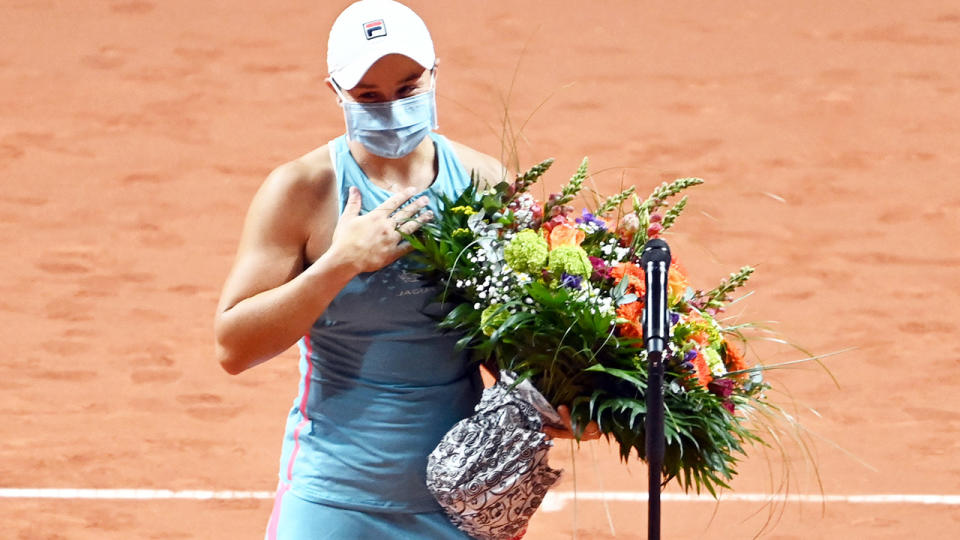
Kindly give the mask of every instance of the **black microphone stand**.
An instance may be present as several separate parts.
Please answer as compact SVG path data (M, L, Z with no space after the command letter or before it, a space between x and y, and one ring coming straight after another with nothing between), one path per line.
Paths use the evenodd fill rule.
M660 540L660 507L661 473L665 450L664 431L663 381L664 375L663 356L669 337L670 320L668 316L667 284L671 257L667 243L659 239L652 239L645 245L641 259L646 284L643 329L648 365L648 375L646 395L645 446L648 468L648 540Z

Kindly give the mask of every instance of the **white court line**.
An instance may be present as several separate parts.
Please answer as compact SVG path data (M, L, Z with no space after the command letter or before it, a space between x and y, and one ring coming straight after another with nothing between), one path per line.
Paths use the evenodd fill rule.
M765 502L815 503L884 504L915 504L960 506L960 495L906 494L862 494L844 495L794 494L790 495L753 493L722 493L719 502ZM581 501L632 502L647 502L648 496L647 492L547 492L539 510L546 512L554 512L562 510L567 502L574 500ZM718 501L708 494L690 494L664 493L660 495L661 502L704 502L715 503Z
M276 493L264 491L242 491L172 490L134 489L105 489L41 488L37 489L23 488L0 488L0 499L6 498L17 499L90 499L135 500L182 499L191 500L234 499L246 500L257 499L273 499Z
M152 489L100 489L0 488L0 499L71 499L144 500L230 500L273 499L275 494L271 491L156 490ZM720 502L780 502L803 503L894 504L914 504L960 506L960 495L906 494L866 494L838 495L798 494L788 495L753 493L723 493ZM540 508L544 512L561 511L569 501L646 502L648 498L647 492L640 492L552 491L547 493ZM664 502L717 502L710 495L663 493L660 499Z

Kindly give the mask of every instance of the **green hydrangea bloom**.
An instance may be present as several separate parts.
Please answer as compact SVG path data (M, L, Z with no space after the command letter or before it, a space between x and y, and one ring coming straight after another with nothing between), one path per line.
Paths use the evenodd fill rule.
M721 355L719 353L715 348L710 347L702 350L701 352L705 361L711 372L714 376L719 376L725 374L726 372Z
M517 233L504 248L504 258L509 266L516 271L531 274L537 274L545 267L548 257L548 244L539 234L532 230L528 229Z
M490 336L506 321L510 314L506 308L501 304L492 304L483 310L481 314L481 329L486 336Z
M549 252L548 263L548 269L552 276L559 278L564 273L587 278L592 274L593 268L592 264L585 250L578 246L558 246Z

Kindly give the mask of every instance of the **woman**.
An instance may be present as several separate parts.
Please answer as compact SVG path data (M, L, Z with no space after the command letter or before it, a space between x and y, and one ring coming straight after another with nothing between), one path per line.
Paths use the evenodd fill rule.
M498 160L436 134L435 78L437 66L432 40L422 20L405 6L389 0L363 0L348 7L336 20L329 35L327 84L344 110L347 134L272 171L255 196L247 215L236 259L223 289L215 324L218 359L225 370L234 375L276 356L297 342L301 351L299 393L289 414L281 457L280 482L266 537L295 539L414 538L466 538L444 516L424 485L426 457L451 425L471 414L482 389L478 373L454 347L456 337L437 332L431 300L438 291L409 270L404 255L410 251L399 232L413 233L437 211L439 194L454 197L470 183L470 171L495 182L505 174Z

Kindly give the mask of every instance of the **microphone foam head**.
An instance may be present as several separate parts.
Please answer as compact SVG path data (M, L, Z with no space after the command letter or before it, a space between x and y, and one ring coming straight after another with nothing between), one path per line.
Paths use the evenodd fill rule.
M641 258L641 265L645 268L649 262L663 262L669 265L671 261L671 256L668 244L663 240L658 238L649 240L644 247Z

